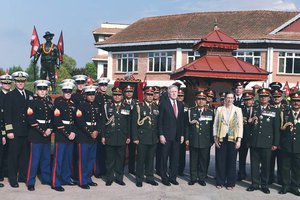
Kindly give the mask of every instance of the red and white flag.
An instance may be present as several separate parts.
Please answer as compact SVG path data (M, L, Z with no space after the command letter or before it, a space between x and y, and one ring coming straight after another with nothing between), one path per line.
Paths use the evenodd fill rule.
M288 83L287 80L283 88L283 89L285 92L286 96L289 96L290 92L290 88Z
M62 30L58 41L57 47L59 51L59 59L60 63L63 63L64 46L63 39L63 33Z
M30 43L32 47L31 49L31 53L30 58L35 55L40 45L40 44L37 32L35 26L34 27L33 32L31 37L31 41Z

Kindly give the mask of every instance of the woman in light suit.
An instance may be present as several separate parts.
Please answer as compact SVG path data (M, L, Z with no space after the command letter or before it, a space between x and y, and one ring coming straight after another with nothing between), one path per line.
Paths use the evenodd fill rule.
M237 151L241 144L241 139L243 136L243 117L241 108L233 105L234 99L234 94L231 92L227 92L225 96L225 102L224 106L218 107L216 111L214 122L213 132L216 149L216 188L221 189L224 185L228 190L232 190L235 185L236 181L236 165Z

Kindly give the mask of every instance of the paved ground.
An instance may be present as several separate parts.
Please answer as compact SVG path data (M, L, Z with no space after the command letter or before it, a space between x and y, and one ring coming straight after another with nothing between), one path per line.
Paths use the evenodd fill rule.
M82 200L87 199L91 200L94 199L131 200L135 199L146 200L173 199L171 200L183 199L194 200L215 200L213 199L224 200L230 199L239 200L239 199L246 200L254 200L269 199L276 200L287 199L291 200L299 198L291 194L282 195L278 194L279 186L277 185L270 186L271 194L267 195L260 191L248 192L244 190L251 184L247 181L238 183L236 187L231 191L224 189L215 189L215 181L212 177L214 176L214 154L211 157L211 162L209 174L209 178L207 180L207 186L204 187L197 184L190 186L187 184L188 178L188 170L185 171L186 176L177 178L180 184L181 185L168 187L163 185L160 182L159 186L151 186L146 184L141 188L135 187L134 176L127 174L124 180L126 182L126 186L120 186L114 183L109 187L105 186L104 180L93 178L94 181L98 183L98 187L94 187L89 190L83 190L76 186L65 186L66 191L62 193L57 192L51 189L50 186L41 185L39 181L37 181L36 190L32 192L27 191L25 184L21 183L18 189L11 188L8 184L7 179L4 180L5 187L0 189L0 196L1 200L53 200ZM158 182L160 180L156 177Z

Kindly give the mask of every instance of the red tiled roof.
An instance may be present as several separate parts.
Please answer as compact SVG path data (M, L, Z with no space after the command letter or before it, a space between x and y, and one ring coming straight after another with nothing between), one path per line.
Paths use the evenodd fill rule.
M171 75L171 79L179 79L183 77L191 77L214 78L219 78L247 80L267 80L268 72L260 68L250 64L232 56L208 55L202 57L178 69Z
M230 36L238 40L247 39L273 39L274 35L268 34L285 23L300 13L300 12L268 11L260 10L258 11L240 11L218 12L203 12L183 14L174 15L143 18L129 26L125 29L106 40L96 44L111 44L145 42L177 40L198 40L212 30L215 18L217 19L219 28ZM286 35L283 39L295 38L290 35ZM300 40L297 36L296 38Z

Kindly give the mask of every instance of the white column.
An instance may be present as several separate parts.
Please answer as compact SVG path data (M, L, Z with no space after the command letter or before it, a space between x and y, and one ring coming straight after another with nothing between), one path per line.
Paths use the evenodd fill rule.
M112 78L113 76L112 72L113 66L113 61L112 52L110 51L108 52L108 56L107 71L107 79L108 77L111 81L112 82L113 82Z
M177 48L176 51L176 69L180 68L181 66L182 68L182 48Z
M266 87L268 87L268 86L272 81L273 65L273 58L274 48L272 47L268 47L267 52L267 71L272 73L270 74L269 74Z
M99 79L103 73L104 71L104 66L102 62L98 61L97 64L97 78Z

